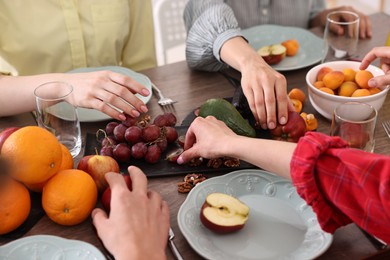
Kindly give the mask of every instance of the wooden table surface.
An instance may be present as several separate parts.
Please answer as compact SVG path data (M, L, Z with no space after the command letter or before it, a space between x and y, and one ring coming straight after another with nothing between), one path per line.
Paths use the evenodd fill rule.
M143 71L163 92L167 96L179 101L173 107L179 123L194 109L210 98L221 97L221 98L233 96L234 89L220 73L202 72L189 70L185 62L180 62ZM329 249L317 259L360 259L368 257L379 252L355 225L351 224L336 231L333 242ZM149 187L161 193L163 198L168 202L171 214L171 224L176 236L174 240L184 259L202 259L189 245L181 233L177 223L177 214L180 207L188 195L178 193L176 184L182 180L183 176L149 178ZM44 216L23 236L28 236L42 234L55 235L65 238L82 240L91 243L104 252L104 248L99 240L89 219L79 225L68 227L57 225ZM361 59L372 47L384 45L390 26L390 16L383 13L378 13L370 16L373 23L373 35L372 39L363 40L359 42L359 58ZM377 124L375 153L390 155L390 140L385 133L381 125L383 121L390 120L390 96L388 95L384 105L380 111ZM287 79L289 90L296 87L303 89L307 94L305 76L310 67L283 73ZM30 113L20 115L0 119L0 130L12 126L36 125ZM314 113L319 120L319 132L329 133L330 123L313 109L309 101L304 104L304 111ZM83 137L87 132L94 133L98 129L105 126L108 122L96 122L92 123L82 123ZM162 109L157 103L157 99L154 95L148 104L149 113L152 117L162 113ZM314 34L322 35L321 30L313 29ZM168 248L167 255L168 259L174 259ZM10 241L0 238L0 245ZM221 174L216 173L211 176ZM80 155L76 161L80 159Z

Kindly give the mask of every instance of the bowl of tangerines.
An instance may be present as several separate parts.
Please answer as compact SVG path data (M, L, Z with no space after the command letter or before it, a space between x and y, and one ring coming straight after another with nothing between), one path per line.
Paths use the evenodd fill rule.
M310 69L306 76L306 80L308 87L308 93L309 99L314 108L323 116L328 119L332 119L332 114L334 109L338 104L351 101L355 101L367 103L373 106L379 111L385 101L388 89L372 88L368 86L368 81L372 78L377 76L384 75L383 70L375 66L371 65L365 70L360 70L359 67L361 63L354 61L335 61L321 64Z

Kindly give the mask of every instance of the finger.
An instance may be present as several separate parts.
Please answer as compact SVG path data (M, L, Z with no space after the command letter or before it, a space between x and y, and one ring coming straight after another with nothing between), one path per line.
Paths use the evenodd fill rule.
M144 173L138 167L134 166L129 166L128 169L129 174L132 181L132 191L134 192L138 192L145 193L146 195L147 189L147 179Z
M374 47L371 51L366 54L362 61L362 63L359 68L360 69L362 70L367 68L369 64L373 62L375 59L379 58L386 59L390 59L390 47Z
M247 88L243 88L243 91L248 103L250 109L254 117L256 122L258 122L260 119L256 109L254 93L251 87L246 87ZM248 86L248 84L246 85Z
M251 107L253 115L257 118L256 122L258 122L263 129L267 129L267 120L266 109L264 103L264 94L263 89L267 83L266 82L262 84L264 85L259 87L254 91L252 89L253 102L252 100L253 111Z
M191 159L200 157L199 153L196 146L192 146L192 147L187 150L186 150L181 154L177 160L177 163L180 164L184 164L190 161Z
M390 75L385 75L381 76L378 76L373 78L368 81L368 85L371 87L377 87L383 90L384 89L389 85L390 85Z
M98 231L98 232L104 228L104 222L108 219L107 215L105 211L99 208L95 208L92 212L91 214L92 220L93 225L95 226Z
M283 84L285 83L279 82L277 82L276 91L277 102L278 116L278 120L280 124L285 124L288 120L288 101L289 103L286 87L287 86Z
M196 135L194 131L194 127L195 129L197 124L198 126L199 122L199 121L204 120L202 117L197 117L191 124L187 131L186 136L185 134L184 150L191 148L196 141Z
M150 93L150 91L144 86L130 77L118 73L112 72L109 73L109 78L114 82L127 88L133 92L134 93L138 93L144 96L148 96Z
M265 110L266 114L267 126L270 130L276 127L276 110L275 91L275 87L271 87L273 88L265 88L264 91L264 100L265 108L262 109ZM260 106L260 104L256 103L257 106Z

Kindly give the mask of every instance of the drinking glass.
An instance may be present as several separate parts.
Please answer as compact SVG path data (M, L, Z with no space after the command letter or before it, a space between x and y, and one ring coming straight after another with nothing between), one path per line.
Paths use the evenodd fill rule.
M324 33L324 40L323 57L322 62L326 62L338 60L343 60L347 58L352 56L356 51L359 37L359 17L356 13L348 11L336 11L328 14L325 28Z
M374 152L375 141L374 136L377 117L377 110L372 106L366 103L358 102L346 102L337 106L334 110L331 127L331 131L330 135L335 136L339 136L347 142L349 143L350 147L357 148L369 152Z
M78 119L76 107L75 107L69 102L73 97L73 88L70 84L63 82L47 82L37 87L34 92L36 99L37 122L39 126L48 130L54 134L61 143L67 147L74 158L81 152L81 137L80 124Z

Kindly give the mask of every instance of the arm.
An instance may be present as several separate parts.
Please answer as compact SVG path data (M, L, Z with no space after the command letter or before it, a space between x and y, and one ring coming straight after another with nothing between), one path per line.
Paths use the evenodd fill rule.
M109 71L98 71L87 73L73 73L65 74L59 73L47 74L43 74L32 76L0 76L0 103L2 104L0 108L0 117L18 114L35 110L35 102L34 91L37 86L49 81L65 81L72 85L74 90L73 100L68 101L76 106L97 109L119 120L125 120L125 116L107 104L111 104L120 109L125 113L134 117L139 116L141 112L147 112L147 108L145 104L133 94L138 93L144 96L148 96L149 92L146 88L127 76ZM133 105L135 109L130 105L124 102L124 100Z
M299 194L311 206L316 213L321 226L325 231L333 232L338 228L353 221L366 230L389 242L390 238L390 200L389 196L390 170L390 157L368 153L355 149L347 148L347 143L337 137L330 137L320 133L310 132L300 139L299 144L237 136L223 123L212 117L196 118L186 134L185 151L178 159L178 163L184 163L195 157L214 158L224 156L230 156L235 157L286 178L291 178Z
M156 192L147 190L147 178L139 168L130 166L129 171L132 182L133 191L129 191L122 176L116 173L109 173L105 176L111 188L111 209L109 217L101 208L96 208L92 213L93 223L97 230L98 235L101 239L105 247L114 255L115 259L166 259L165 250L168 239L169 219L169 210L166 202L162 200L161 196Z
M379 57L380 61L381 67L385 74L386 75L380 76L378 76L372 79L370 79L368 83L370 87L378 87L382 89L387 88L390 83L390 47L376 47L371 50L371 51L367 53L363 59L359 69L363 70L367 68L369 65L371 63Z
M269 128L275 128L278 120L282 125L288 121L288 112L287 85L285 77L271 68L257 53L247 42L241 35L238 28L238 24L232 9L221 1L195 1L189 1L185 9L184 17L188 33L186 51L187 60L189 67L203 70L216 71L226 67L224 62L242 73L241 84L251 110L256 120L264 129Z

